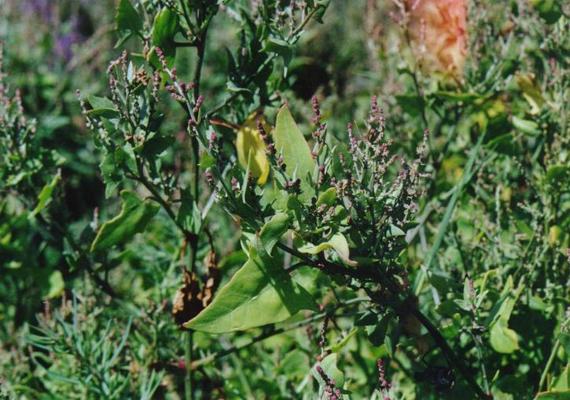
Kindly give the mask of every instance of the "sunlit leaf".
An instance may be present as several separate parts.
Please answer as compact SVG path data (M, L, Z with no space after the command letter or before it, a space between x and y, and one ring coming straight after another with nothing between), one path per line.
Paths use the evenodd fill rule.
M92 109L87 111L87 115L91 117L99 117L112 118L118 116L119 112L116 108L115 104L111 100L107 99L109 98L94 96L87 97L87 101L90 105Z
M91 246L91 251L101 251L109 248L117 244L122 243L132 238L135 234L143 231L152 218L159 211L159 206L154 202L150 200L141 201L134 192L126 191L121 192L122 204L121 211L119 215L103 224L99 230Z
M308 201L314 194L314 190L311 183L315 167L315 162L312 156L309 146L294 120L287 106L283 106L280 110L277 116L275 129L273 132L273 137L277 152L282 155L286 166L286 171L289 176L299 178L301 182L302 193L299 197L304 201Z
M494 350L500 353L509 354L519 349L519 339L517 333L508 327L509 320L513 311L516 302L522 290L523 286L519 287L513 294L513 282L512 277L509 277L506 285L502 293L498 308L492 311L494 314L493 320L490 325L490 343Z
M570 400L570 391L547 391L549 392L544 392L538 393L535 399L536 400Z
M540 88L536 83L533 76L530 74L516 74L516 81L525 99L529 104L531 108L528 113L535 115L539 113L541 109L545 102L542 92Z
M251 175L257 178L257 182L260 186L265 184L269 175L270 169L270 165L266 153L266 146L257 127L258 120L259 118L266 132L270 132L271 128L267 123L264 118L256 113L252 113L241 128L237 129L236 146L239 164L245 169L249 168Z
M313 375L318 381L320 386L323 387L326 385L323 379L316 369L319 364L325 373L329 378L334 380L335 384L338 388L342 388L345 379L344 374L338 367L338 353L332 353L328 355L314 367L312 371Z
M271 218L262 228L260 234L260 241L268 255L271 254L274 247L288 230L290 221L288 214L284 213L278 213Z
M335 251L344 263L351 266L355 266L357 263L353 260L350 259L350 251L348 243L343 234L337 233L332 236L328 241L315 245L309 243L299 248L300 252L308 254L317 254L330 249Z
M185 328L211 333L220 333L243 330L283 321L301 310L315 310L316 306L310 294L299 285L295 283L282 268L278 260L258 254L254 248L250 248L248 261L216 295L212 303L197 316L185 324Z

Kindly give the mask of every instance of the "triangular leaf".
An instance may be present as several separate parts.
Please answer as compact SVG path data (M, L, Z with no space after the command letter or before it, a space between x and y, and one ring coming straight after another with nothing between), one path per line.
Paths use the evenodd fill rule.
M314 173L315 167L315 161L312 156L309 146L294 120L287 106L283 106L278 113L276 120L276 125L273 133L273 137L276 149L283 157L286 167L286 171L289 176L301 179L301 185L302 193L300 197L304 202L309 201L314 194L314 189L311 183L311 177Z
M114 103L109 99L104 97L92 96L87 97L88 104L93 108L87 111L87 115L94 117L99 117L111 118L119 116L119 112L116 108Z
M117 30L122 31L138 32L143 29L143 24L142 20L140 16L129 0L120 0L117 10L115 18L116 26Z
M316 310L316 305L308 292L292 280L275 259L258 255L254 247L249 249L249 259L243 266L217 294L212 303L197 316L183 325L187 328L210 333L222 333L243 330L283 321L303 309Z
M274 247L281 238L287 231L289 227L290 217L285 213L278 213L273 216L262 228L260 234L260 240L262 245L266 252L270 255Z
M101 227L91 247L91 252L105 250L115 245L126 241L133 237L136 233L143 231L148 223L159 210L159 206L151 200L142 201L132 192L126 190L121 192L122 202L121 213L114 218L104 223Z
M179 25L178 14L167 7L161 10L155 17L152 29L151 40L152 45L161 49L169 65L173 63L176 53L176 47L174 38L179 29ZM153 49L151 56L151 61L156 65L158 60Z
M39 213L48 205L51 200L54 190L61 178L61 173L59 170L56 175L51 182L45 185L38 196L38 203L32 212L30 213L30 219Z

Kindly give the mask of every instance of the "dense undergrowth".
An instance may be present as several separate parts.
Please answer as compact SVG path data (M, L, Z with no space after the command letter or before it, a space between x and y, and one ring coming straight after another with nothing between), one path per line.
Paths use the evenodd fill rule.
M380 1L370 0L108 0L96 2L64 0L2 0L0 9L0 399L35 399L266 399L566 399L570 398L570 112L570 22L567 4L556 0L463 1L459 0Z

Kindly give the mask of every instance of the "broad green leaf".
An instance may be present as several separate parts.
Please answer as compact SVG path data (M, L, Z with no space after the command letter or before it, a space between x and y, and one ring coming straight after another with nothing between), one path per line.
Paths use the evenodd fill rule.
M114 103L110 100L108 98L95 96L87 96L87 101L93 109L87 111L87 115L93 117L99 117L112 118L118 116L119 112L116 108Z
M290 221L288 214L284 213L276 213L262 228L260 234L260 241L268 255L270 255L274 247L288 230Z
M248 168L252 176L258 178L257 182L260 186L265 184L269 175L270 169L270 165L266 153L266 146L257 127L258 116L260 118L266 132L270 132L271 128L266 122L264 118L256 113L252 113L247 119L243 126L237 130L236 143L237 154L240 165L247 170Z
M319 290L325 290L330 287L331 284L329 276L318 269L306 266L296 269L296 270L292 277L295 282L296 282L309 292L312 295L317 295L319 292Z
M151 35L151 41L152 45L161 49L169 64L173 62L176 52L176 46L174 42L174 38L179 29L179 25L178 14L174 11L167 7L164 7L156 16L153 25ZM153 60L155 64L158 60ZM151 55L153 59L155 58Z
M519 349L518 336L516 332L507 326L516 302L524 286L519 287L513 294L513 278L509 276L501 297L499 308L490 312L495 314L490 325L490 343L494 350L500 353L509 354Z
M294 282L275 259L257 254L253 246L249 251L249 259L224 287L216 295L212 303L193 319L184 324L185 328L211 333L221 333L244 330L269 324L283 321L303 309L316 310L316 306L310 294L300 286Z
M120 0L117 10L115 18L116 26L117 30L122 31L138 32L142 30L143 26L142 20L140 16L129 0Z
M570 391L547 391L549 392L544 392L538 393L535 399L536 400L570 400Z
M335 187L331 187L319 194L317 201L317 206L324 205L332 206L335 202L337 198L337 192Z
M527 120L513 116L512 119L513 126L518 130L523 133L530 136L538 136L541 132L539 127L537 123L531 120Z
M300 252L314 255L330 249L335 251L344 263L348 265L353 266L358 265L355 261L350 259L350 252L348 243L345 237L341 233L337 233L332 236L328 241L321 243L317 245L309 244L304 245L298 249Z
M151 36L152 44L159 47L172 43L179 28L178 16L176 12L165 6L156 16L153 25Z
M59 170L56 175L51 182L45 185L38 196L38 203L32 212L31 211L30 218L35 216L41 212L50 202L52 198L53 192L61 178L61 174Z
M51 273L48 279L49 289L46 297L51 299L58 297L63 293L65 286L64 280L62 275L60 271L56 270Z
M493 349L499 353L509 354L519 349L518 341L518 337L515 331L509 328L503 320L500 320L492 326L490 332L490 342Z
M406 234L402 229L397 226L393 224L391 224L389 229L387 233L387 237L392 237L405 236Z
M278 54L282 57L284 61L286 66L290 63L293 53L291 46L289 43L281 39L273 37L268 37L264 44L263 51L270 52Z
M142 201L132 192L126 190L121 192L122 206L120 214L114 218L104 223L99 230L91 247L91 252L105 250L117 244L125 242L133 237L135 234L143 231L149 222L159 210L159 206L151 200Z
M555 24L558 20L563 14L561 3L559 0L530 0L530 2L536 10L540 16L542 18L549 24Z
M279 369L283 373L290 379L302 379L306 374L309 370L310 366L309 361L309 357L302 350L296 349L292 351L287 353L281 362Z
M533 76L530 74L517 74L515 78L517 83L519 87L522 92L523 96L530 106L531 108L529 111L530 114L535 115L539 113L541 109L545 102L542 92L540 88L536 83Z
M286 171L289 176L301 179L301 184L302 194L299 196L303 202L309 201L314 194L314 189L311 183L311 178L315 169L315 162L312 156L309 146L294 120L287 106L283 106L278 113L276 120L276 125L273 133L273 137L277 152L282 155L286 166Z
M555 379L550 389L558 391L565 391L570 390L570 364L567 364L560 376Z

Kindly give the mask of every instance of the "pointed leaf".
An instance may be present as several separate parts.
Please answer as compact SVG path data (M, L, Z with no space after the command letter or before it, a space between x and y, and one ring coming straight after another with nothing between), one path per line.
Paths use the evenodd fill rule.
M490 343L494 350L500 353L509 354L519 349L518 336L516 332L508 327L508 323L514 308L514 306L524 286L521 286L512 294L513 284L512 277L509 276L501 297L502 297L502 301L494 316L490 326Z
M274 247L279 241L281 237L288 231L290 219L287 213L278 213L273 216L262 228L260 234L260 241L268 255L270 255Z
M142 20L140 16L129 0L120 0L117 10L115 18L116 26L117 30L122 31L138 32L142 30L143 26Z
M249 259L243 266L217 294L212 303L193 319L184 324L185 328L211 333L222 333L243 330L283 321L303 309L315 310L316 306L310 294L304 289L293 281L290 277L273 258L258 255L254 247L249 249Z
M336 387L341 388L344 384L344 373L337 367L338 361L338 353L331 353L324 358L320 363L315 366L312 371L313 375L318 381L320 386L323 387L326 385L323 379L316 369L319 364L327 376L335 381Z
M536 400L570 400L570 391L566 390L564 391L551 391L538 393L536 397Z
M317 201L317 206L324 205L332 206L335 202L337 198L337 192L335 187L331 187L319 194Z
M143 231L148 223L159 210L159 206L150 200L141 201L133 192L125 191L121 192L122 202L121 213L114 218L104 223L101 227L91 247L91 252L104 250L113 246L131 239L135 234Z
M87 111L87 115L94 117L99 117L112 118L118 116L119 112L116 108L114 103L110 100L108 98L95 96L89 96L87 99L88 103L91 105L92 109Z
M309 201L314 194L314 190L311 184L311 177L314 172L315 166L315 162L312 156L309 146L294 120L287 106L283 106L280 110L277 116L275 129L273 133L273 137L276 149L283 157L286 167L286 171L289 176L301 179L301 188L303 193L299 197L304 201Z
M490 334L490 341L491 345L496 352L505 354L509 354L519 349L518 341L518 337L515 331L509 328L503 321L500 321L491 327Z
M174 11L166 7L165 6L156 16L152 28L151 39L152 45L161 49L168 63L173 64L176 53L176 47L174 38L179 29L179 25L178 14ZM154 64L158 64L158 59L153 51L151 55L151 60Z
M358 265L355 261L350 259L349 246L347 241L343 234L338 233L333 235L329 241L318 244L320 245L307 244L298 249L300 252L314 255L330 249L334 250L345 264L352 266Z
M39 213L48 205L51 200L54 190L61 178L61 174L59 170L56 175L51 182L45 185L38 196L38 203L32 212L31 211L30 217L33 217Z

